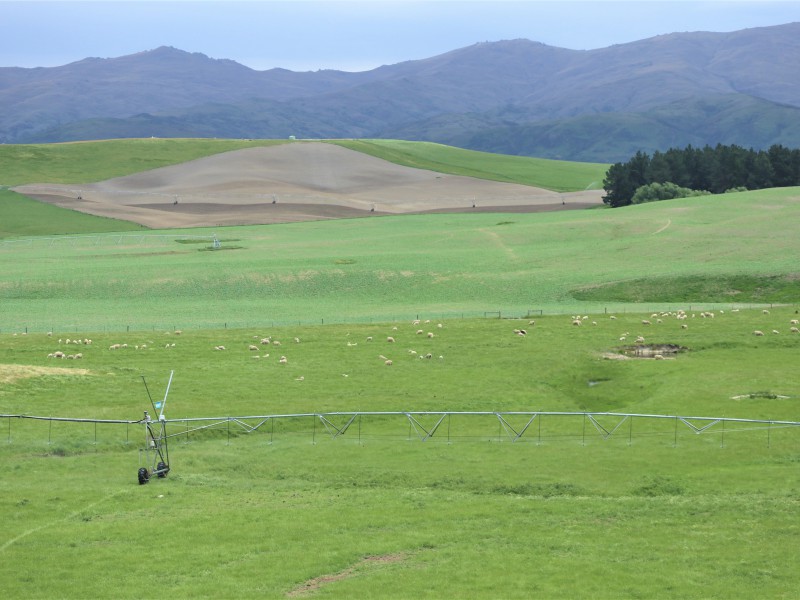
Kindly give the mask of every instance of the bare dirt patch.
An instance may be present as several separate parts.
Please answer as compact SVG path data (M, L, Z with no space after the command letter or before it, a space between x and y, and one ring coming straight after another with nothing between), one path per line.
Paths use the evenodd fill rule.
M86 185L32 184L15 187L15 191L48 203L91 214L130 221L154 228L263 224L382 215L439 212L531 212L578 209L602 204L602 190L562 193L522 185L496 182L405 167L338 146L319 142L304 142L233 151L128 176Z
M296 588L287 593L286 596L290 598L302 597L313 593L325 585L351 577L355 576L360 572L367 570L372 570L386 564L390 564L403 561L407 556L406 554L387 554L389 555L371 556L366 557L357 563L337 573L329 575L325 575L308 580Z
M88 375L89 371L85 369L81 369L54 367L47 367L27 365L4 364L0 364L0 384L8 384L23 379L41 376L63 376Z

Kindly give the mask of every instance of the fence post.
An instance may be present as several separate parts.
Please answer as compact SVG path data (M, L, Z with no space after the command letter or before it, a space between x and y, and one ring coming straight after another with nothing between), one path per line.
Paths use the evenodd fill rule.
M544 416L540 414L538 417L539 422L538 423L538 435L537 446L541 444L541 426L543 417Z
M677 447L677 436L678 418L679 417L675 416L674 423L674 440L673 447Z
M585 441L586 421L586 414L584 411L583 416L583 424L582 441L582 445L585 446Z

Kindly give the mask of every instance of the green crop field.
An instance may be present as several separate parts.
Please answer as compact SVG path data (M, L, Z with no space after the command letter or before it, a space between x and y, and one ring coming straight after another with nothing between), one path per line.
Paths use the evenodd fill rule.
M583 163L503 155L467 150L434 143L375 139L371 140L337 140L333 143L406 166L460 175L476 177L498 181L525 184L563 192L591 189L602 189L604 177L609 165L596 163Z
M142 424L72 422L0 416L0 501L4 526L0 535L0 588L8 598L178 597L245 598L797 598L800 490L800 398L798 311L798 189L781 189L661 202L622 209L534 214L417 215L278 225L171 231L131 230L79 219L59 227L59 212L34 214L34 205L16 204L0 247L0 414L136 421L149 406L143 376L154 399L162 399L172 370L167 419L221 417L217 426L195 432L183 421L168 422L171 473L138 486L136 472L146 459ZM363 414L339 437L331 434L349 418L336 412L489 412L484 415L377 415ZM680 348L662 359L629 357L632 347ZM258 415L307 415L288 418L227 420ZM16 195L4 191L0 203L17 202ZM34 181L21 170L14 181ZM66 161L60 173L78 171Z

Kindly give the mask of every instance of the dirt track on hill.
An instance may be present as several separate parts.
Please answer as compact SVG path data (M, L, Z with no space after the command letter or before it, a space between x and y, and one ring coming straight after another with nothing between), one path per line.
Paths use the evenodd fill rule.
M45 202L95 215L127 220L153 228L166 228L279 223L376 215L439 212L533 212L584 208L602 203L602 190L562 193L526 186L444 174L401 166L335 145L318 142L305 142L233 151L132 175L84 185L31 184L15 187L15 191Z

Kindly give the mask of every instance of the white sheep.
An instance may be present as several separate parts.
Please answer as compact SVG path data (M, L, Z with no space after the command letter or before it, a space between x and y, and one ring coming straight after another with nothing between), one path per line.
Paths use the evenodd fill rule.
M248 348L250 352L251 351L258 351L259 349L259 347L251 344Z
M388 359L383 363L387 366L391 366L393 364L392 360Z
M572 321L572 325L575 326L580 326L582 325L582 321L581 320L576 318Z
M790 319L790 324L793 325L798 325L800 324L800 320L796 319L792 319L791 321Z
M394 337L390 336L387 337L387 342L392 343L396 342L395 341Z
M429 332L428 331L427 336L429 339L434 337L434 336L433 332Z
M420 329L419 328L416 332L417 335L420 335L424 333L424 330Z
M800 329L797 328L799 327L793 326L790 329L790 333L800 333Z
M641 323L643 325L651 325L651 322L648 320L642 320Z
M758 330L754 330L753 333L754 336L764 336L764 334L762 331Z
M288 360L286 356L281 356L278 362L281 364L287 364L288 362Z

